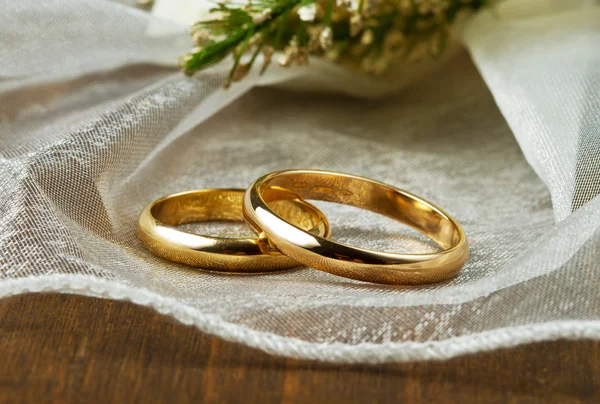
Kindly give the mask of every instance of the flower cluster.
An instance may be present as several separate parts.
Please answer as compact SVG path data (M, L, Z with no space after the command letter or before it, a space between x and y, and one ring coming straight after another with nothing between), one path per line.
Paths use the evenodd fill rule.
M308 64L310 55L321 57L370 74L384 73L397 58L417 59L427 55L435 56L443 51L450 27L460 13L476 10L486 4L485 0L249 0L244 5L229 1L221 3L211 11L216 18L196 23L191 29L191 34L196 46L181 58L180 65L186 73L191 74L221 60L229 55L233 55L233 63L228 82L241 80L250 70L259 55L263 54L261 72L265 71L272 61L274 53L278 51L277 63L283 67Z

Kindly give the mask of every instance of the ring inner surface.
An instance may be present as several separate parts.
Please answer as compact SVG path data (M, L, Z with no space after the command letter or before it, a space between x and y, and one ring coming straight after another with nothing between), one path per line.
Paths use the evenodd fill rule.
M154 218L166 225L175 226L188 223L215 220L243 221L242 207L243 190L202 190L168 196L156 202L151 209L151 213Z
M242 206L244 194L244 190L207 189L209 190L192 191L166 197L156 202L151 209L152 216L165 225L172 226L196 222L223 220L228 221L244 221ZM323 233L326 220L320 211L299 199L298 195L286 190L273 190L272 195L277 198L267 204L275 213L289 222L311 233Z
M304 199L319 200L344 204L368 210L392 218L417 230L429 237L445 250L456 246L460 240L460 233L456 225L446 214L427 202L411 194L377 182L336 173L323 173L292 172L279 174L265 180L260 186L259 192L265 202L270 206L278 198L278 194L281 189L287 189Z

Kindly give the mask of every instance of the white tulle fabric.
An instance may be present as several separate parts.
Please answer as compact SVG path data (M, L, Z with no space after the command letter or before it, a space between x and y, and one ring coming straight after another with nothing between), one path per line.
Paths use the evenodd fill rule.
M272 69L264 78L252 76L224 92L221 87L229 60L189 79L177 70L173 61L190 46L185 30L127 5L105 1L50 0L42 2L26 0L4 4L0 34L0 296L36 291L56 291L128 300L151 307L203 331L278 355L350 363L435 359L541 340L561 338L600 338L600 11L596 1L509 1L468 21L462 34L470 55L461 50L437 71L415 81L427 69L406 65L396 70L397 87L316 61L310 69ZM272 170L294 167L333 169L374 178L414 192L444 207L463 224L471 243L471 258L459 276L446 283L416 287L392 287L357 282L307 268L267 275L239 276L200 271L162 261L143 250L133 231L139 210L153 199L172 192L207 187L246 187L255 177ZM421 236L387 219L352 208L322 203L337 240L373 249L420 252L435 248ZM265 88L267 84L350 93L356 97ZM216 224L196 229L231 234L247 229ZM405 90L376 102L355 97L373 98L401 87ZM160 31L161 24L175 32Z

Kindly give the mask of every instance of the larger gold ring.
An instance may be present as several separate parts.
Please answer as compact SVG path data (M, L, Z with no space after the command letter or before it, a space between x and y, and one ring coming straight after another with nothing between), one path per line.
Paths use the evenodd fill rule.
M246 192L244 199L244 215L247 221L257 232L266 236L279 251L305 265L337 275L358 280L386 284L418 284L435 282L447 279L455 275L465 263L468 257L468 247L466 235L457 221L435 205L403 190L370 179L335 172L311 170L286 170L268 174L255 181ZM302 198L342 203L382 214L414 228L434 240L444 251L425 254L402 254L382 252L349 246L328 239L322 236L310 234L289 222L272 210L269 206L277 199L281 189L290 191Z
M189 233L173 227L180 224L212 220L243 220L242 205L244 189L207 189L179 193L162 198L148 205L140 214L137 226L137 235L144 246L155 255L175 262L217 271L254 272L262 272L289 269L299 266L297 262L285 256L270 246L266 238L222 238ZM294 194L284 190L275 192L278 200L271 204L271 208L284 218L302 229L325 238L329 235L329 225L323 213L315 207L301 200Z

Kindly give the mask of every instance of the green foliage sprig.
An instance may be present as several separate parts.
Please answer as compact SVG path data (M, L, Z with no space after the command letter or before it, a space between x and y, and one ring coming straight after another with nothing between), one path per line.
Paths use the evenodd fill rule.
M372 74L383 73L394 60L401 57L414 59L425 55L436 56L444 49L450 26L454 23L460 13L476 10L486 4L488 0L256 0L243 4L233 2L219 3L211 12L216 18L196 23L191 29L192 37L197 47L181 58L180 65L187 74L192 74L223 59L229 55L233 55L233 63L228 82L240 80L246 75L262 52L262 73L270 64L274 51L281 51L278 62L282 66L307 64L309 55L319 56Z

